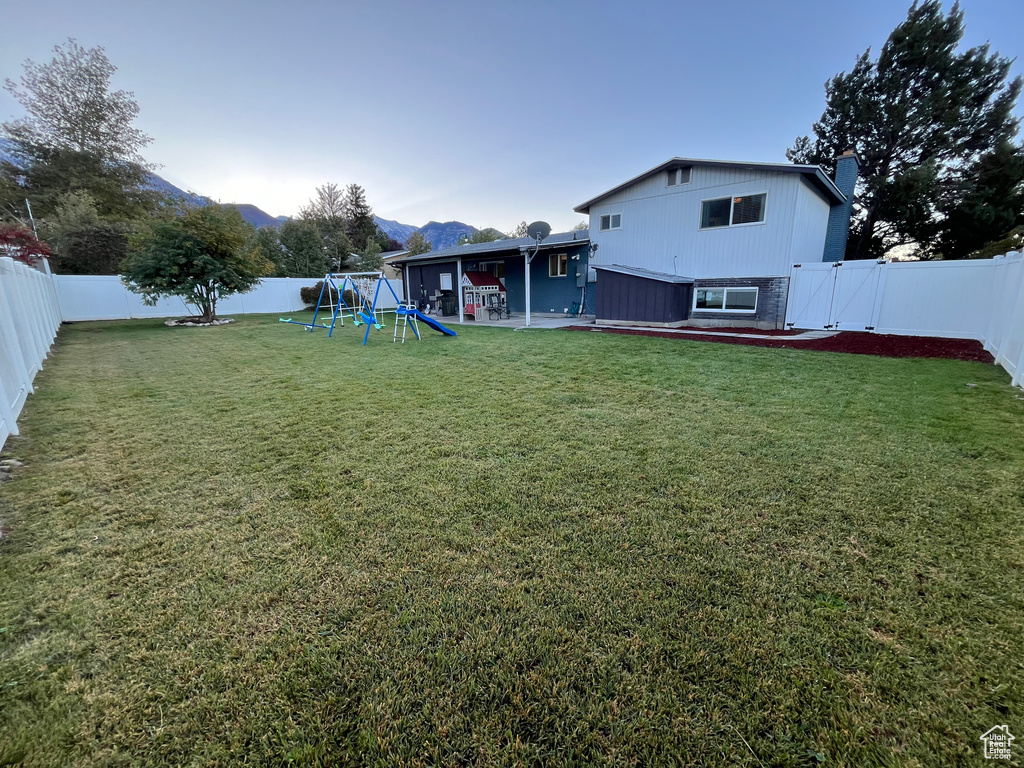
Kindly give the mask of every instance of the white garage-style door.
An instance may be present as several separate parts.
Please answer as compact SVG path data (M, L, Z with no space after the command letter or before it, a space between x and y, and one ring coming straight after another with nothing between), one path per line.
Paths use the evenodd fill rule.
M876 325L884 281L885 261L866 260L796 264L791 271L786 320L786 327L800 329L873 330Z

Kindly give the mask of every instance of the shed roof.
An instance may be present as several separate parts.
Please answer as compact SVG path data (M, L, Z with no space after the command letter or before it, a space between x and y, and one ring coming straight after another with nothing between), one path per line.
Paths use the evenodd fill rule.
M491 242L461 245L433 251L396 260L395 264L406 264L438 260L451 260L459 257L468 258L484 256L517 255L525 249L532 249L537 242L531 238L505 239ZM575 230L568 232L551 234L540 243L541 250L570 246L589 244L589 230Z
M483 288L496 288L500 291L505 291L505 288L499 279L489 272L481 271L465 271L462 276L469 281L472 286Z
M653 175L674 168L689 166L696 167L723 167L741 170L759 170L776 172L801 174L805 180L833 205L846 201L845 196L818 165L802 165L787 163L773 163L717 160L675 157L636 176L574 207L575 212L589 214L590 207L604 199L625 189Z
M619 273L637 277L670 283L680 283L687 284L695 282L693 278L672 274L653 271L635 267L619 265L592 265L597 270L601 270Z

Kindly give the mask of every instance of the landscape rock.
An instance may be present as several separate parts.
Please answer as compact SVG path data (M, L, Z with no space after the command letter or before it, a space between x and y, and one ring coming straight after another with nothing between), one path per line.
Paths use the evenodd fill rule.
M223 325L234 322L234 318L224 318L216 320L212 322L204 323L197 322L188 318L174 319L165 321L165 326L172 327L206 327Z

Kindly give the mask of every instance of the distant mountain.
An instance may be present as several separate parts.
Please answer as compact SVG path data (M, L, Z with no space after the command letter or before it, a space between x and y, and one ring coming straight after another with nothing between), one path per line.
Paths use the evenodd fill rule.
M403 244L418 228L414 226L405 224L392 220L384 219L378 216L374 216L377 225L386 235Z
M413 233L418 232L432 245L434 250L450 247L458 244L460 237L477 233L478 229L470 225L458 221L440 222L432 221L419 228L391 220L375 217L378 227L390 237L402 243L406 242ZM498 232L489 227L486 231Z
M441 223L432 220L418 230L427 241L431 242L434 250L445 248L457 245L461 236L466 235L470 236L478 231L475 227L461 222L453 221Z
M268 227L279 228L283 222L251 204L246 204L226 203L224 207L232 207L237 209L241 214L244 220L248 222L257 228Z
M147 175L147 186L151 189L160 193L166 196L182 200L190 205L199 206L211 205L214 201L207 197L183 190L160 176L156 174L151 173Z
M201 206L212 205L216 202L205 196L185 191L156 174L148 174L148 187L169 197L173 197L184 201L190 205ZM251 204L226 203L225 206L236 208L241 214L243 219L257 228L269 226L277 228L289 217L273 217L256 206Z
M375 216L376 225L388 236L401 243L405 243L412 234L419 231L435 250L457 245L463 235L471 236L480 230L470 225L456 221L440 222L430 221L422 228ZM180 199L191 205L201 206L212 205L216 202L208 197L184 190L155 173L149 173L147 179L147 187L166 196ZM227 203L239 210L244 220L258 228L269 226L277 228L292 218L288 216L274 217L252 204L240 203ZM13 159L9 155L4 141L0 139L0 161ZM491 231L490 227L484 231Z

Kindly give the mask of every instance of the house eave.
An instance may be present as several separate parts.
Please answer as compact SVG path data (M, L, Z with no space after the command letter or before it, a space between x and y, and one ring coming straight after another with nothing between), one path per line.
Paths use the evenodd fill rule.
M675 167L687 166L698 167L722 167L740 170L759 170L783 173L798 173L804 175L831 205L839 204L846 201L845 196L818 165L801 165L786 163L776 163L716 160L674 157L574 207L575 212L588 216L593 205L650 177Z

